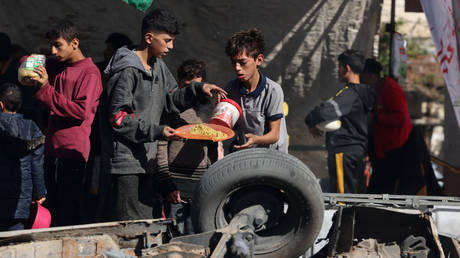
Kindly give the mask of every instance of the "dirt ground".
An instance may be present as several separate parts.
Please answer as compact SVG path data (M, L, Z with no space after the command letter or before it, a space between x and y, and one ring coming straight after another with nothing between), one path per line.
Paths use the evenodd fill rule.
M318 178L326 178L328 177L327 166L327 152L325 151L289 151L289 155L290 154L298 158L303 161Z

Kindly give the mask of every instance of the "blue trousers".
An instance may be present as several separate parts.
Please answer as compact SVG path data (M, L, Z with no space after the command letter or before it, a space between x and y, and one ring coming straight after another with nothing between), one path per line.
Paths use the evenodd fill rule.
M165 206L165 214L167 218L175 218L177 223L175 227L176 230L179 235L183 235L194 234L194 233L191 216L191 207L190 203L172 204L166 201Z

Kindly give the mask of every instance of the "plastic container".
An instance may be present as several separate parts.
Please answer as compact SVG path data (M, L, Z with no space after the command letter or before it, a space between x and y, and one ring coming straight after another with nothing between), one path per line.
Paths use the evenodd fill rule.
M239 118L242 114L242 110L240 106L234 101L230 99L221 99L216 105L214 109L212 118L207 122L210 124L214 124L224 126L228 128L233 128Z
M47 209L37 202L35 202L36 204L36 213L34 221L31 228L33 229L44 228L49 228L51 223L51 215L49 211Z
M332 132L337 130L340 129L341 125L341 121L339 120L332 120L328 121L325 121L318 124L316 126L318 129L327 132Z
M38 78L39 76L38 74L34 72L35 67L44 66L46 61L46 57L43 55L31 55L26 58L26 59L20 66L18 70L18 81L23 85L29 86L33 86L36 84L34 80L31 79L35 78Z

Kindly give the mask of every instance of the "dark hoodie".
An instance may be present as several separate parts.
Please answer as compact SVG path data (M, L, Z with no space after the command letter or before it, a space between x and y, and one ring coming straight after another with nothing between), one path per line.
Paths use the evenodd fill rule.
M128 174L153 173L157 148L157 140L162 139L164 126L159 125L161 115L163 111L170 112L181 112L193 106L197 100L197 94L202 92L203 83L195 83L182 89L177 89L177 83L162 59L152 58L150 62L152 69L149 71L145 69L140 59L134 50L122 46L113 56L104 72L108 79L106 87L101 97L100 115L101 143L102 156L112 174Z
M369 113L373 109L376 93L373 87L363 84L355 84L349 83L346 87L341 90L333 97L327 101L316 107L307 115L305 122L309 127L313 127L321 122L339 119L341 122L341 127L335 131L326 133L326 147L329 152L335 153L349 151L361 152L365 155L367 151L368 119Z
M3 206L0 210L0 219L28 219L30 206L33 199L37 199L45 196L46 192L44 180L43 163L44 156L43 151L43 145L45 138L35 123L31 120L23 119L22 114L14 114L0 113L0 202Z

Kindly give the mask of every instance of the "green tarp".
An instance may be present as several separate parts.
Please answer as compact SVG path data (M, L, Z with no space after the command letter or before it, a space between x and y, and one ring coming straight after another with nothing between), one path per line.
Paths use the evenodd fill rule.
M152 4L152 0L121 0L135 7L140 10L145 12L150 6Z

